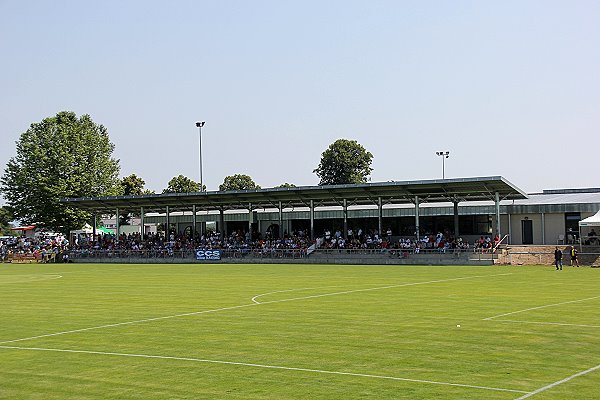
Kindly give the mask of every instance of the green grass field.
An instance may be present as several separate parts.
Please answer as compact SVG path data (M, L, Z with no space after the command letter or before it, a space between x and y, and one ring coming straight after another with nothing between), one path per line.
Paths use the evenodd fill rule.
M0 264L0 399L452 399L600 399L600 270L568 267L558 272L552 267L430 267L388 266L263 265L120 265L116 264L22 265Z

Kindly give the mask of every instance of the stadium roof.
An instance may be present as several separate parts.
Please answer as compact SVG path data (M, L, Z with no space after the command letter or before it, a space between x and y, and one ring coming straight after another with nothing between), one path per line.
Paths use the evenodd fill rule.
M347 205L359 205L378 204L378 198L382 199L383 204L406 204L415 202L415 196L419 196L419 202L478 201L495 199L495 192L499 194L500 200L526 199L527 195L500 175L492 177L480 177L436 180L396 181L374 183L339 185L309 186L286 188L274 188L250 190L200 192L88 198L67 198L59 200L65 204L92 212L112 212L116 209L127 211L137 211L143 206L145 212L162 211L169 205L171 211L189 210L195 205L197 210L236 209L249 209L251 204L253 209L278 207L280 201L283 207L309 207L311 199L315 207L328 206L339 206L343 204L343 199L347 200Z

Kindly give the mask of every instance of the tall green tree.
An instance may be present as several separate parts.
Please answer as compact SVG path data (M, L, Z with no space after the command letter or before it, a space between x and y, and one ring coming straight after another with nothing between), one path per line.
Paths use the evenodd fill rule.
M0 180L0 190L7 202L14 212L14 217L24 223L33 223L45 228L63 232L80 228L91 218L88 213L65 205L59 202L59 198L72 197L92 197L117 195L121 192L118 178L119 168L119 161L113 158L114 144L110 142L108 131L104 126L94 123L89 115L78 117L73 112L63 111L38 123L33 123L26 132L22 133L16 144L16 156L10 159Z
M281 184L277 186L274 187L276 188L293 188L298 187L294 184L293 184L285 182L286 183Z
M144 188L145 184L144 180L135 174L132 174L128 176L121 179L120 183L122 190L121 194L126 196L131 195L137 196L142 195L154 194L154 191L150 190Z
M5 236L3 235L7 235L11 233L10 228L10 222L14 219L12 211L9 207L2 206L1 208L0 206L0 235Z
M120 182L122 189L122 194L126 196L133 195L142 195L144 189L145 181L139 177L135 173L130 175L122 178Z
M220 191L245 190L260 189L261 187L254 182L252 178L248 175L242 174L237 174L225 177L223 183L219 187Z
M372 170L371 166L373 155L355 140L342 139L338 139L327 148L322 154L321 161L317 168L313 171L320 179L319 185L352 184L365 183Z
M187 193L196 192L200 191L200 184L194 181L189 178L182 175L177 175L179 176L174 177L168 182L168 186L163 191L163 193Z
M130 176L124 177L120 180L121 190L121 195L127 196L132 195L136 196L143 195L154 194L154 191L149 190L144 188L145 184L144 180L135 174L131 174ZM120 216L120 225L129 225L132 216L139 216L139 213L135 213L131 214L125 214Z

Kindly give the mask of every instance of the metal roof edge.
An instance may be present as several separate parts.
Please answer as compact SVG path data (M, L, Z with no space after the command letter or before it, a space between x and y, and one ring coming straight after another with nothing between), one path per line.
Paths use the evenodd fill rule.
M191 192L185 193L157 193L145 195L113 196L88 197L72 198L59 198L59 202L63 203L84 201L88 200L113 200L136 199L152 199L159 198L163 199L183 197L218 195L229 195L259 193L296 192L302 192L314 190L329 190L359 188L376 188L394 186L406 186L415 185L438 184L450 185L454 183L464 183L490 181L501 181L512 188L517 193L527 199L528 195L502 176L488 176L486 177L476 177L441 179L428 179L422 180L377 182L354 184L300 186L289 188L267 188L243 190Z

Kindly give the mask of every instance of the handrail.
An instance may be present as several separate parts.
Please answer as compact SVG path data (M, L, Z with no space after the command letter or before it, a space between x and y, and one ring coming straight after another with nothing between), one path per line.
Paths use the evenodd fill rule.
M498 248L503 241L510 236L507 234L494 246L493 250L494 254Z
M470 254L473 249L447 249L446 251L435 248L433 249L420 249L417 252L415 248L368 248L364 249L348 248L334 248L328 249L320 248L322 249L317 249L311 254L339 254L362 255L387 255L391 256L402 255L406 256L410 254L419 255L445 255Z

